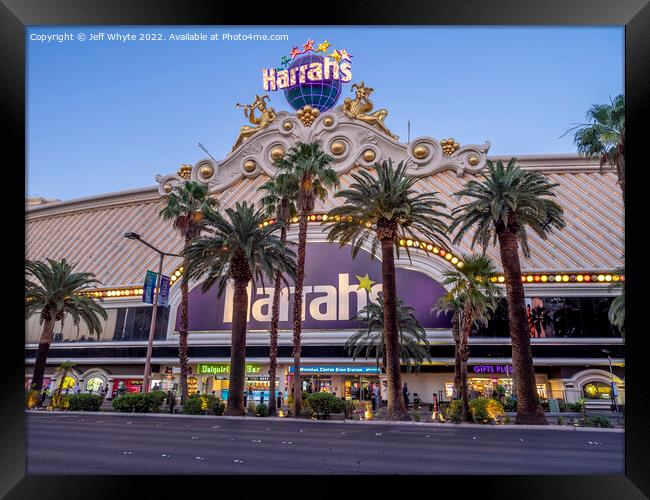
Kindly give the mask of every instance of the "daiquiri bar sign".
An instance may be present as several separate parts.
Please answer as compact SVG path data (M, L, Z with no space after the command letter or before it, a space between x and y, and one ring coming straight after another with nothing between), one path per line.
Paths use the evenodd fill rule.
M304 288L303 328L307 330L338 329L356 329L361 325L353 318L369 301L376 301L378 293L382 291L381 278L381 262L376 258L373 262L367 252L361 250L354 260L351 256L350 247L339 248L338 244L312 243L307 245ZM433 314L430 309L446 291L440 284L425 274L412 270L397 268L396 275L398 296L407 305L414 308L414 314L424 328L450 328L450 316ZM189 293L189 331L196 332L231 331L233 289L229 286L221 297L217 297L217 286L213 287L204 294L201 290L201 285L197 285ZM274 291L273 282L259 283L249 287L248 330L268 330L271 317L271 309ZM294 286L286 287L281 291L280 312L280 329L292 329L293 296ZM177 309L176 330L180 325L180 314ZM370 286L370 292L360 286L362 281Z

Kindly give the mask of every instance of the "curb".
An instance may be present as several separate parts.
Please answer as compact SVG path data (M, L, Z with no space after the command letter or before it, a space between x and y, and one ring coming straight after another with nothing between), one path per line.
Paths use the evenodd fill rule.
M573 431L594 432L603 432L624 433L626 429L620 428L577 427L565 425L561 426L552 424L546 425L526 425L506 424L494 425L461 423L461 424L422 422L378 421L296 419L285 417L225 416L176 414L144 413L98 412L68 411L63 412L36 410L25 410L26 413L35 414L87 415L120 416L140 418L154 417L171 418L182 418L217 419L247 421L245 420L280 422L292 422L300 424L344 424L367 425L412 426L438 427L451 429L460 428L468 428L483 429L487 428L509 430L527 429L534 430Z

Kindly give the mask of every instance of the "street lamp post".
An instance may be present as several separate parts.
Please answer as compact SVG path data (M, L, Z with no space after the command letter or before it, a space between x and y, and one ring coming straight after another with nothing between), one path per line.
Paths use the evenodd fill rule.
M158 306L158 299L160 290L164 256L169 256L182 257L177 254L167 253L160 250L142 239L138 233L128 232L123 235L128 239L136 240L152 249L160 255L159 268L156 285L154 292L152 317L148 341L143 381L143 392L148 393L149 389L151 373L151 359L152 355L153 341L157 324Z
M617 397L614 392L614 377L613 373L611 355L611 351L607 349L600 349L603 353L607 354L609 364L609 368L611 380L610 389L610 397L614 403L615 411L617 412L619 411L617 401Z

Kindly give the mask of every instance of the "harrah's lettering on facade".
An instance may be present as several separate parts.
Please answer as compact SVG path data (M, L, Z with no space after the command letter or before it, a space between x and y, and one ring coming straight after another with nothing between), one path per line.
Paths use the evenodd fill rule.
M327 80L339 80L344 83L350 82L352 78L351 64L347 61L339 63L335 59L328 57L323 57L323 62L316 61L282 70L271 68L264 69L262 73L263 87L265 91L273 91L290 88L299 85L311 82L320 83Z
M368 253L362 250L353 261L348 245L340 249L337 244L319 243L309 243L307 248L303 308L303 328L308 329L356 329L361 325L352 319L367 303L368 298L374 302L381 289L381 262L377 259L371 261ZM409 306L414 307L414 313L424 328L450 328L450 316L432 314L431 308L445 291L441 285L431 278L417 271L397 268L397 295ZM215 287L202 294L200 286L196 286L190 291L189 304L189 330L195 332L230 331L232 324L232 306L233 290L228 288L220 298ZM258 283L255 288L249 285L248 329L268 331L271 316L271 309L274 291L272 282ZM292 329L294 286L284 286L281 293L280 310L280 329ZM367 273L374 282L370 293L358 288L359 282L356 276L363 276ZM179 326L180 316L177 311L176 330Z

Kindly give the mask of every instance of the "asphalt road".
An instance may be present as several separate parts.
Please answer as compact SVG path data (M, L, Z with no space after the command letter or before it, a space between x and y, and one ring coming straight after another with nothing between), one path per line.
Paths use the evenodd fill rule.
M26 471L30 474L373 474L624 474L624 433L519 429L459 428L452 425L435 427L268 421L262 418L242 421L216 418L131 417L127 416L49 414L27 414Z

